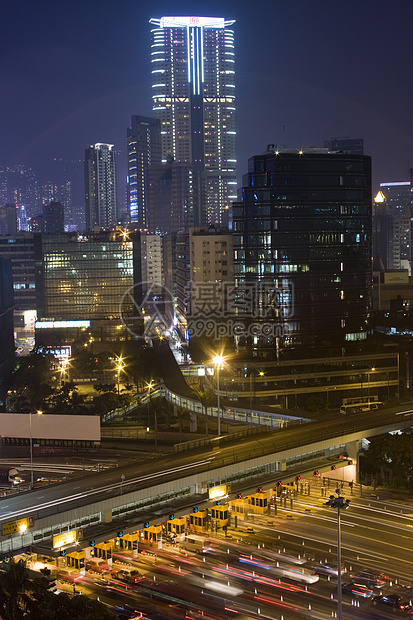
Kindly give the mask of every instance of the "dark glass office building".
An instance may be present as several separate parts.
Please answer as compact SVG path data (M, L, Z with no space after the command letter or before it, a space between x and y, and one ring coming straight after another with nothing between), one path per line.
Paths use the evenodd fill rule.
M330 152L326 149L311 149L307 151L282 151L270 150L263 155L252 157L236 202L233 206L235 299L234 308L238 322L236 344L241 348L245 347L251 354L263 357L276 357L281 349L296 347L343 346L348 342L366 339L371 302L371 161L369 156Z

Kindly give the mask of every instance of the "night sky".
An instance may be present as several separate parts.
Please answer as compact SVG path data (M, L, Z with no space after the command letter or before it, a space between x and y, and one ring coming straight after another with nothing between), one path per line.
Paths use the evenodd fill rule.
M143 2L139 0L74 0L66 2L53 2L46 0L4 0L0 17L0 77L1 91L0 138L0 165L23 164L32 168L41 181L61 181L54 158L67 162L83 160L85 147L96 142L112 142L118 152L118 175L119 199L124 193L126 170L125 135L132 114L151 115L150 18L166 15L205 15L235 19L238 177L246 172L248 158L264 151L268 143L294 148L323 145L324 140L334 136L363 137L365 142L365 153L373 157L373 192L380 182L408 180L412 159L412 40L413 6L411 0L351 0L343 1L309 0L269 0L189 2ZM74 197L83 201L83 169L79 164Z

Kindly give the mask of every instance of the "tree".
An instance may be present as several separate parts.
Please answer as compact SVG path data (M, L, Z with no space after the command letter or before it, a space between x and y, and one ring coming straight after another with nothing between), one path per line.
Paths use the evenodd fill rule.
M203 391L195 391L201 404L202 412L203 416L205 410L205 433L207 437L209 430L208 427L208 421L207 408L213 406L216 400L215 394L211 390L207 390Z
M178 419L179 430L180 436L180 442L182 442L182 437L183 423L188 414L188 410L182 407L178 407L176 410L176 414Z
M11 388L12 396L9 400L9 408L15 411L31 411L34 409L44 409L45 402L53 395L54 391L51 385L54 370L58 363L56 359L52 354L33 353L26 357L19 358L17 367L13 375Z
M0 573L0 613L2 620L19 620L28 617L35 617L35 611L37 603L36 598L40 599L47 594L47 580L41 577L34 581L30 579L30 574L24 559L17 562L12 557L5 566L5 571Z
M306 403L306 407L308 411L316 413L322 412L328 410L328 402L323 398L319 396L314 395L307 399Z
M81 413L86 410L85 403L85 396L80 394L77 387L73 381L62 383L59 389L56 389L54 395L49 398L49 402L52 406L53 410L58 413Z
M81 595L72 597L65 593L57 595L51 594L43 599L39 607L41 614L40 619L45 620L114 620L118 617L108 610L106 606L100 602Z
M28 568L25 560L16 561L12 557L4 567L4 571L0 573L0 616L2 620L23 620L27 618L34 620L115 620L117 616L110 612L104 604L84 596L71 597L64 593L56 595L48 590L49 582L46 576L31 578L32 573Z

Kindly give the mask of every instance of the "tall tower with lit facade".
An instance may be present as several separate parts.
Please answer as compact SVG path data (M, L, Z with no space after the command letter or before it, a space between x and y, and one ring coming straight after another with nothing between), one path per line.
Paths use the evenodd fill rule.
M127 131L128 170L127 185L127 193L128 209L131 223L135 224L140 228L147 228L147 210L145 184L145 172L148 166L160 164L161 160L160 123L158 119L136 115L131 116L131 125Z
M102 143L96 143L85 150L85 202L86 230L90 231L97 227L102 228L109 228L116 223L117 213L117 196L116 165L115 154L113 150L114 145Z
M187 16L175 16L149 20L153 26L151 51L153 115L161 121L162 158L164 162L172 161L191 165L193 173L203 175L205 187L202 209L204 223L219 224L227 222L230 203L236 198L235 111L235 63L233 21L227 21L223 18Z

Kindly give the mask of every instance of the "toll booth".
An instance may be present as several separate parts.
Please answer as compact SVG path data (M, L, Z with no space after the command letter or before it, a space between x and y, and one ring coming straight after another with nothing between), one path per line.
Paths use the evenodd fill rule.
M160 539L161 541L162 537L162 525L159 525L155 526L150 526L144 529L143 532L143 537L145 542L147 542L157 544Z
M207 526L208 514L207 509L202 511L194 512L190 513L189 518L189 527L192 532L198 532L202 533L207 530Z
M176 534L177 540L182 541L185 537L185 528L186 520L184 516L180 518L176 518L168 520L166 524L166 530L167 534Z
M92 546L91 557L98 558L106 561L109 566L112 566L112 544L109 542L105 542L103 543L98 543L94 548Z
M68 553L66 556L66 566L74 568L80 571L81 574L85 575L85 564L86 554L84 550L83 551Z
M227 527L229 523L229 504L224 504L222 505L218 505L211 508L211 529L214 530L223 529Z
M114 539L113 544L114 542L114 550L121 550L132 551L134 556L138 553L139 532L135 532L130 534L125 534Z
M259 514L263 514L267 513L268 509L268 504L267 493L263 492L253 493L248 499L248 502L254 513Z

